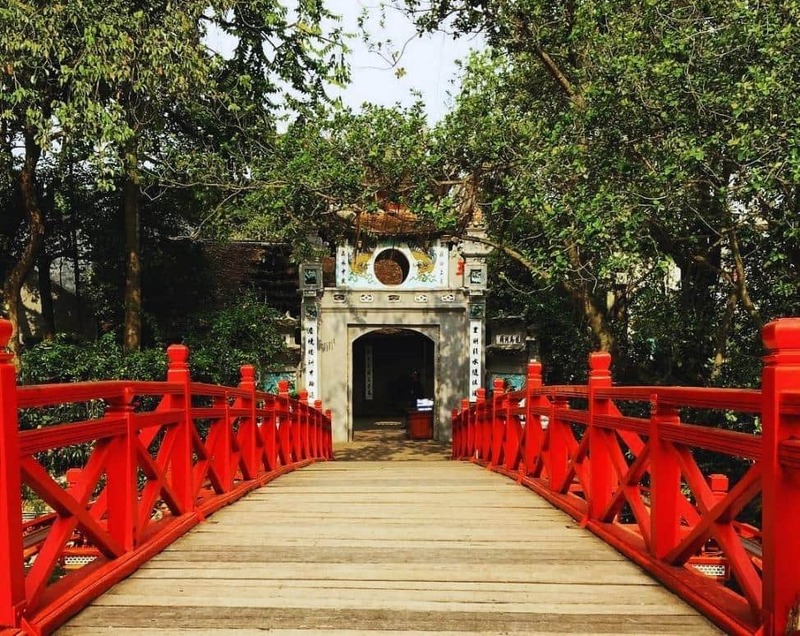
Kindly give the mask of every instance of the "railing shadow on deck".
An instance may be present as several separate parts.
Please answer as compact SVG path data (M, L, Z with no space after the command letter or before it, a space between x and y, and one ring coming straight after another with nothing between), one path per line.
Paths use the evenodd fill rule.
M761 390L648 386L638 387L612 386L609 354L592 353L587 386L543 386L540 363L529 364L527 384L524 390L504 394L502 381L496 381L491 399L480 389L475 404L465 400L453 414L453 459L473 461L505 475L535 491L645 569L731 634L789 634L800 630L800 317L771 322L764 330L765 355ZM731 419L751 417L762 428L759 435L695 424L699 413L721 411Z
M0 633L47 633L215 511L279 476L318 460L333 460L330 411L323 412L321 402L309 405L306 393L297 400L288 398L288 384L283 383L277 396L257 391L253 366L242 366L239 387L227 387L191 382L187 347L173 344L167 351L169 362L166 382L115 381L53 385L17 386L11 355L4 352L11 336L11 324L0 319ZM42 409L67 403L92 403L103 412L95 418L20 432L17 415L21 409ZM80 466L56 475L45 466L48 456L73 447L87 458ZM23 502L23 488L29 501L34 496L43 512L33 514Z

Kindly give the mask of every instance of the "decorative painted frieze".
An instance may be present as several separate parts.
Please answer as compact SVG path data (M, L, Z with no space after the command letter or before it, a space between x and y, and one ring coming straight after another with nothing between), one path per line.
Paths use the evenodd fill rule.
M337 247L336 268L336 286L357 290L400 289L429 289L444 288L448 287L449 261L449 252L447 247L436 242L429 248L403 243L397 244L382 244L373 249L357 252L353 246L349 244Z

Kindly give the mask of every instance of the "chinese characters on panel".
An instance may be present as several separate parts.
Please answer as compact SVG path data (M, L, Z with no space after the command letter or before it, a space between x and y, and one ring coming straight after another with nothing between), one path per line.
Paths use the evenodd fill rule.
M481 386L483 354L483 320L469 320L469 348L470 353L469 374L469 389L470 401L474 402L477 398L477 391Z
M319 381L318 374L318 313L315 305L310 305L307 309L305 319L304 332L305 340L304 345L305 379L305 385L308 392L310 402L312 403L317 400L319 395L318 386Z

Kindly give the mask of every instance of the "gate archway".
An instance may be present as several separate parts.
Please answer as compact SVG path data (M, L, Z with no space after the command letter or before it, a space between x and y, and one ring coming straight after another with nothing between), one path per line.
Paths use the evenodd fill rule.
M368 428L382 421L404 421L407 410L416 405L412 403L412 373L417 373L423 397L435 399L436 391L436 344L432 338L416 330L396 327L383 327L371 331L355 339L352 345L352 398L353 429Z

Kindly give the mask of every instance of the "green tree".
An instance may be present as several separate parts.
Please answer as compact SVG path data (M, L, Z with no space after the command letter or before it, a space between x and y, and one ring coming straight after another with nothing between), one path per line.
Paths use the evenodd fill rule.
M255 365L258 375L274 369L285 352L284 340L278 328L280 317L276 311L252 296L247 295L218 309L202 311L187 320L185 342L191 350L190 360L193 376L196 380L231 386L236 386L240 380L240 367L245 364Z
M27 221L22 232L28 239L5 283L5 304L12 321L17 321L16 297L42 246L45 222L37 198L37 167L41 156L54 157L67 148L84 153L81 159L93 168L96 184L102 189L118 191L125 236L126 277L124 342L127 350L139 347L141 303L140 215L142 192L178 185L199 184L211 188L239 186L247 179L250 150L271 142L280 110L298 109L323 97L325 82L346 79L340 30L320 0L299 0L289 3L275 0L133 3L113 0L109 2L58 3L13 1L0 11L0 83L0 117L7 168L16 173ZM231 41L233 50L225 55L210 48L209 35ZM10 148L20 142L25 146L18 162Z
M455 111L440 130L442 142L465 172L475 174L492 242L526 265L540 289L558 288L580 311L598 347L617 351L622 362L669 355L666 364L682 381L709 382L721 375L731 345L743 352L765 319L798 310L797 232L794 223L798 191L798 110L796 106L800 5L792 1L766 6L745 2L585 2L409 0L401 3L423 29L447 27L461 33L481 31L489 44L489 52L470 61ZM663 271L680 266L680 285L675 289L665 283ZM655 308L668 323L649 320Z
M422 104L418 103L408 108L364 105L361 111L320 109L314 115L295 123L276 138L274 146L253 168L249 193L233 211L220 218L219 231L243 237L267 240L285 240L294 244L299 255L314 245L300 239L311 229L318 230L329 240L336 239L344 228L357 231L360 238L367 238L370 217L384 209L388 203L410 208L423 215L429 215L443 226L452 225L455 218L442 198L449 183L436 153L432 129L427 124Z

